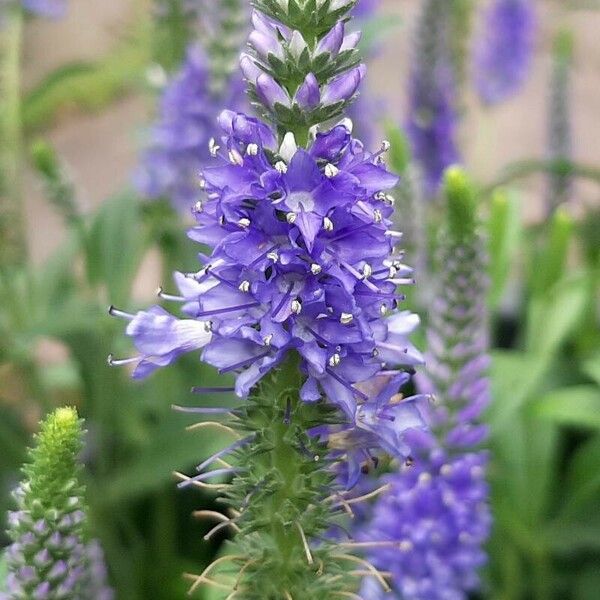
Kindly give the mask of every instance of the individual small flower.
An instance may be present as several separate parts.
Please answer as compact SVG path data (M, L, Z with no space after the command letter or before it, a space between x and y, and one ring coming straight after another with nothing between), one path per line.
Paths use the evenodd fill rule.
M456 141L458 125L458 117L456 108L455 85L448 39L448 33L450 15L448 3L444 0L425 0L415 41L409 84L409 97L406 130L411 142L414 157L422 172L426 197L431 198L437 194L445 169L451 165L459 162L459 152Z
M210 157L208 143L222 104L238 107L242 102L243 94L241 83L233 78L224 97L214 95L211 90L211 73L205 52L199 44L194 44L188 50L185 62L181 70L165 89L162 97L159 122L151 132L151 145L144 153L142 163L135 176L136 185L142 194L149 198L168 197L181 212L188 212L199 197L199 173Z
M476 48L474 62L476 88L482 100L489 105L499 103L515 93L522 87L529 73L532 62L536 20L533 0L494 0L485 14L485 21Z
M30 463L23 468L25 478L13 494L18 509L8 515L9 528L8 533L13 542L6 552L8 571L6 583L8 600L56 598L112 600L115 596L107 583L107 575L102 552L98 542L86 538L86 518L83 497L84 489L79 480L81 467L77 461L82 445L82 429L76 411L70 408L61 408L52 413L42 424L36 445L30 452Z

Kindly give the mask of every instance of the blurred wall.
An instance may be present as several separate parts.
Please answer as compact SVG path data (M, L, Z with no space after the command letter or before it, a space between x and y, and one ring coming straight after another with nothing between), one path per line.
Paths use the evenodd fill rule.
M580 10L566 15L559 1L540 0L538 4L541 20L534 71L524 91L512 100L491 111L484 111L472 95L468 100L470 110L464 126L463 143L466 161L477 177L485 181L491 179L501 166L512 160L543 156L545 140L545 109L552 34L564 22L576 31L576 52L573 96L574 142L576 157L586 163L600 164L600 156L598 108L600 101L600 11ZM135 162L139 136L152 108L148 98L131 95L119 99L101 114L79 114L71 111L61 116L46 134L67 162L78 185L85 208L91 208L127 183ZM100 58L130 32L139 10L149 10L149 0L71 0L69 18L57 23L38 21L29 22L26 33L24 85L29 90L55 68L67 62ZM386 98L390 112L401 118L405 101L405 82L410 55L409 46L412 25L420 4L419 0L384 0L383 11L401 18L401 25L388 35L381 52L372 65L369 76L369 85ZM34 178L29 174L26 185L30 241L33 258L39 262L55 247L60 237L60 221L45 203ZM531 219L540 214L540 193L544 189L541 181L528 184L524 205ZM596 189L579 186L577 198L579 202L597 202ZM150 287L154 288L158 276L154 276Z

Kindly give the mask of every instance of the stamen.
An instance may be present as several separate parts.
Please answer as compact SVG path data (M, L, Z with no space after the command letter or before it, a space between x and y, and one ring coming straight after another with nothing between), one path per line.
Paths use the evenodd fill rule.
M197 314L195 318L199 318L232 312L246 309L255 307L259 305L258 301L245 304L231 307L216 309L209 311L205 311Z
M296 522L296 525L299 531L302 541L307 561L309 565L313 565L314 561L306 536L299 522Z
M247 269L251 269L258 264L264 259L267 258L273 261L273 262L277 262L278 256L275 250L279 248L279 245L274 245L248 265Z
M203 212L203 202L199 200L194 205L192 211L193 213L198 214Z
M259 149L258 145L254 143L249 143L246 149L246 154L249 156L256 156L258 153Z
M352 562L365 566L370 574L374 576L379 582L385 591L386 593L391 591L391 588L385 580L381 573L376 567L366 560L352 555L343 554L341 555L334 555L335 557Z
M109 308L108 312L110 316L112 316L127 319L127 320L131 320L136 316L132 314L118 309L112 305Z
M353 393L355 394L365 401L368 401L368 397L364 393L359 390L355 388L349 383L343 379L333 371L329 368L326 368L326 372L333 377L337 381Z
M240 291L244 293L248 293L250 290L251 285L250 281L246 280L245 280L240 283L240 284L238 288Z
M205 473L200 474L188 479L187 481L182 481L176 486L181 489L187 487L194 482L203 482L204 480L226 475L234 475L243 472L247 471L247 469L239 467L233 468L226 468L216 469L212 471Z
M219 369L219 374L224 374L244 367L269 355L270 354L270 350L268 351L250 358L244 360L231 366L225 368Z
M235 430L230 427L218 422L214 421L203 421L189 426L185 429L188 431L192 431L205 428L210 427L229 433L238 439L242 438Z
M215 138L211 138L209 141L209 152L210 154L213 158L217 156L217 153L220 148L221 147L216 144Z
M224 522L217 525L212 529L205 535L203 537L203 541L208 541L217 533L223 529L230 526L234 528L238 532L241 530L232 521L228 520L227 522Z
M367 501L377 496L390 490L392 486L390 484L386 484L367 494L363 495L359 497L348 499L345 501L349 504L355 504Z
M249 227L251 223L250 219L246 218L242 218L238 221L238 225L244 229Z
M292 312L297 315L301 313L302 309L302 305L300 301L297 299L293 301L292 300L291 308Z
M354 315L350 313L342 313L340 317L340 321L342 324L347 325L351 323L354 319Z
M311 266L311 273L316 276L320 274L322 272L322 268L319 264L313 263Z
M329 163L325 165L324 173L327 178L332 178L339 174L339 169L334 165L330 163Z
M194 581L194 584L190 588L187 593L191 595L198 589L201 584L205 584L220 589L230 590L230 587L226 585L216 581L200 576L186 573L184 576L186 579L190 579Z
M326 217L324 217L323 222L323 229L328 232L329 232L333 231L334 227L334 225L330 218Z
M181 413L192 414L230 414L233 409L222 407L187 407L171 404L171 409ZM234 388L192 388L192 393L210 393L226 391L234 391ZM200 390L202 391L195 391Z
M282 174L288 173L287 172L288 168L286 164L282 161L278 161L274 166L277 171Z
M228 156L231 163L239 166L243 166L244 163L243 158L238 151L234 148L233 148L229 151Z
M336 367L340 364L341 360L341 356L337 353L334 353L329 359L328 364L332 367Z
M235 391L235 387L201 387L195 386L191 388L191 393L196 394L226 393L230 393ZM224 409L210 409L210 411L222 410L224 412L230 412L230 409L222 408ZM190 411L189 410L186 412L195 412L195 408ZM199 410L203 411L206 409L201 409Z
M158 297L164 300L168 301L181 302L185 302L185 298L181 296L177 296L164 293L162 287L159 287L156 293Z
M218 492L223 490L227 488L230 484L211 484L203 482L195 481L191 481L191 478L186 475L179 472L173 472L174 476L183 482L190 482L191 485L200 489L208 491L213 491Z
M298 214L294 212L290 212L286 214L286 220L288 224L294 224L297 219Z
M191 575L192 578L197 578L205 581L206 583L206 578L209 572L211 572L216 567L224 562L231 561L243 560L245 558L241 555L227 555L217 559L210 564L208 566L202 573L200 576ZM198 585L193 586L189 593L192 593L199 586L199 582ZM217 586L220 586L226 589L230 589L230 586L225 586L221 584L217 584ZM203 581L200 581L201 584Z
M140 357L134 357L123 359L115 359L113 355L109 354L107 358L107 362L109 366L114 367L118 367L134 363L140 361Z
M255 433L251 435L246 437L247 438L240 439L231 444L225 448L217 452L197 466L196 469L198 472L202 472L206 468L212 463L218 459L243 446L253 441L255 437Z

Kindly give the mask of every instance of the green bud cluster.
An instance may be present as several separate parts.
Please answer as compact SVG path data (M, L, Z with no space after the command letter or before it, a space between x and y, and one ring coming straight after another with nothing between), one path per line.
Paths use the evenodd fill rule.
M80 480L82 467L78 459L83 443L82 422L73 408L60 408L47 417L35 439L36 443L29 453L29 463L23 467L24 479L14 493L17 509L9 514L9 536L13 542L7 552L7 597L12 600L48 599L81 600L111 600L114 594L106 585L102 553L98 544L87 540L84 488Z

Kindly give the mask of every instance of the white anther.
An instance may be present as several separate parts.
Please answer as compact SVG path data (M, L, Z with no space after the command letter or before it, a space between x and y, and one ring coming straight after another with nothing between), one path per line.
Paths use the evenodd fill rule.
M276 263L279 259L279 255L275 252L270 252L267 254L267 258L272 261Z
M381 210L377 209L375 209L374 212L374 222L377 223L381 223L383 219L383 216Z
M193 212L197 213L201 213L203 210L203 205L202 201L197 201L194 206L193 208Z
M394 206L396 200L395 199L392 195L386 194L384 200L385 203L390 206Z
M327 164L326 164L324 172L325 172L326 177L331 178L335 177L339 173L339 169L334 165L330 163L329 163Z
M198 185L200 189L204 190L206 186L206 181L204 178L200 178L198 181Z
M452 466L448 464L444 464L440 469L440 473L444 476L449 476L452 472Z
M240 166L244 165L243 164L243 158L237 149L236 150L235 148L230 150L228 154L229 160L231 163Z
M413 543L409 540L404 540L400 542L399 547L400 551L406 553L410 552L413 548Z
M242 292L245 293L249 292L251 286L250 281L246 280L245 280L241 282L238 289Z
M385 316L387 313L388 309L386 305L384 304L383 303L380 307L379 311L382 316Z
M381 201L385 200L386 196L385 192L381 191L379 192L377 192L374 196L375 199Z
M282 161L278 161L274 166L277 171L282 174L286 173L288 169L287 165Z
M291 309L293 313L297 315L301 313L302 309L302 305L300 301L298 300L293 300L291 304Z
M388 278L393 278L396 276L397 272L397 270L395 266L391 266L389 269Z
M385 152L389 151L391 147L391 143L387 140L383 140L382 142L382 146L381 147L383 152Z
M251 143L247 146L246 150L246 154L249 156L255 156L258 154L259 148L257 144Z
M335 367L339 365L341 361L341 358L339 354L335 353L330 357L328 362L331 367Z
M350 313L342 313L340 317L340 323L344 325L347 325L351 323L354 319L354 315Z
M418 483L421 485L426 485L430 483L432 479L432 477L430 473L424 472L419 475L418 479Z
M290 212L286 214L286 220L288 224L294 224L297 219L297 213L291 212Z
M330 218L326 217L324 217L323 222L323 229L328 232L329 232L333 231L334 227L334 225Z
M216 144L215 138L211 138L209 141L209 150L210 154L212 157L216 157L217 153L220 148L221 147Z
M243 228L245 228L249 227L251 223L250 219L246 218L242 218L238 221L238 225Z
M269 346L271 345L274 334L269 334L263 338L263 342L265 346Z
M322 268L319 264L313 263L311 266L311 273L316 276L317 275L318 275L322 272Z
M367 264L364 265L362 272L362 277L363 279L367 279L372 276L373 270L373 269L371 265Z

